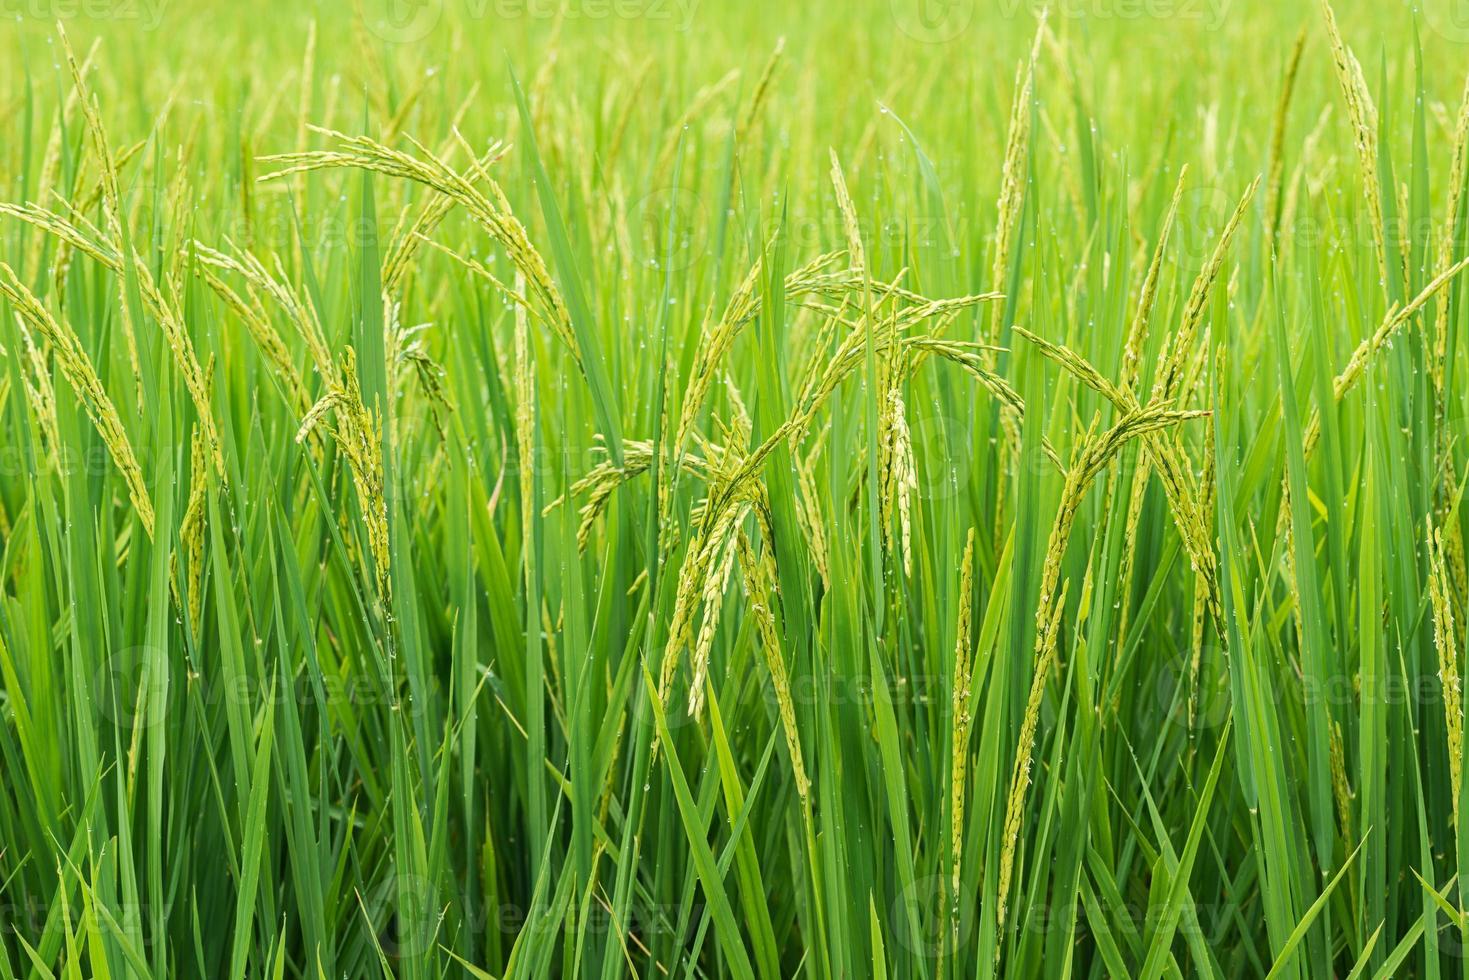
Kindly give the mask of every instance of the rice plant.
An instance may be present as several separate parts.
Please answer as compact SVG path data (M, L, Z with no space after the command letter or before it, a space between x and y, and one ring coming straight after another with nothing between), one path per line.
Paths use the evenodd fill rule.
M855 0L794 6L665 0L449 0L222 4L198 0L0 2L0 634L0 977L467 978L1469 977L1469 838L1462 829L1469 452L1469 28L1450 1L1280 5L1261 0Z

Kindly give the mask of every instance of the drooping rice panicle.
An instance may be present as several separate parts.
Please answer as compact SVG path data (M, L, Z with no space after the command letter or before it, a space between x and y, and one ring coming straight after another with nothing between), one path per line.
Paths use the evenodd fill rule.
M16 313L15 318L16 329L25 352L25 360L29 371L24 377L25 388L48 449L52 454L56 453L60 445L59 424L57 416L56 395L49 368L22 316Z
M809 799L810 779L806 768L788 673L773 611L776 588L775 572L767 550L757 555L747 536L742 533L738 536L737 544L741 573L745 582L766 666L776 698L780 722L794 776L796 791L804 803Z
M1440 530L1428 525L1429 581L1430 599L1433 617L1433 637L1439 663L1439 677L1442 693L1454 821L1458 819L1461 780L1464 725L1458 656L1457 633L1454 622L1448 577Z
M115 464L128 487L130 498L145 532L152 536L154 529L154 509L140 466L119 414L75 332L51 315L8 265L0 260L0 292L14 307L17 313L52 347L58 368L84 406L89 417L103 439Z
M1039 600L1036 611L1036 655L1005 812L1004 845L1000 859L997 922L1002 929L1005 922L1016 847L1030 775L1036 728L1046 684L1057 654L1059 625L1069 583L1060 582L1061 563L1084 496L1096 477L1129 441L1208 413L1179 411L1150 406L1127 414L1106 432L1086 435L1067 470L1066 481L1041 565Z

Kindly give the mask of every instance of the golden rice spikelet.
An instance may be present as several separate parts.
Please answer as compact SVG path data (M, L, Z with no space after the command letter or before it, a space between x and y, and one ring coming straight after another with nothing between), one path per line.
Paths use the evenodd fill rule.
M751 100L745 111L741 116L737 127L736 140L737 145L744 144L758 120L760 112L767 99L775 76L782 62L786 43L784 36L780 36L771 54L754 89Z
M1372 355L1386 343L1397 329L1409 320L1442 288L1469 265L1469 257L1465 257L1444 269L1411 301L1399 309L1391 310L1373 334L1362 341L1354 351L1347 365L1334 381L1334 391L1339 401L1360 377Z
M761 302L758 286L764 262L759 258L732 294L721 317L700 334L694 363L683 399L674 445L679 450L685 447L713 383L721 371L720 365L742 330L760 312ZM787 297L793 300L811 294L846 296L849 292L863 289L863 278L851 270L835 273L825 271L841 253L824 253L787 275L783 285ZM947 302L978 302L989 297L985 296Z
M997 925L1002 930L1006 920L1010 884L1012 880L1025 799L1030 780L1031 757L1043 699L1045 674L1040 671L1043 666L1049 674L1050 661L1038 661L1036 674L1032 684L1021 726L1020 741L1021 752L1017 757L1006 805L1006 813L1003 826L1004 840L1001 854L998 887ZM1043 644L1054 651L1054 642L1069 587L1068 583L1063 583L1054 612L1038 634L1038 644Z
M118 412L81 343L69 326L64 326L47 311L6 263L0 262L0 293L15 306L16 312L49 341L56 354L56 361L101 437L128 488L128 495L147 535L153 537L153 505L139 465Z
M847 186L839 160L834 149L829 149L831 168L830 175L834 190L838 207L843 221L843 229L847 244L848 256L853 268L867 275L868 269L858 216Z
M1186 367L1194 352L1194 338L1208 304L1213 287L1224 265L1230 246L1260 182L1258 177L1251 182L1227 222L1210 256L1196 278L1184 307L1181 323L1173 342L1172 353L1154 383L1153 399L1173 400L1178 394Z
M331 433L347 462L357 491L372 560L379 599L386 609L391 595L390 548L384 481L381 418L367 409L363 401L357 373L355 350L349 345L345 350L340 368L331 381L327 391L309 411L295 437L299 444L330 414L336 419Z
M890 546L899 552L905 572L911 573L911 512L912 498L917 489L916 468L906 416L906 409L898 384L892 384L885 402L882 423L882 514L884 530Z
M29 323L53 347L59 368L82 403L90 419L102 437L129 490L129 495L146 533L152 538L155 517L151 499L140 467L117 410L77 336L47 311L8 265L0 260L0 292L15 308L17 314Z
M535 377L529 341L528 313L524 304L516 302L514 312L514 380L516 396L515 429L518 453L518 474L522 513L522 535L529 536L533 521L535 501L534 477ZM518 291L524 291L523 273L517 272L516 285Z
M1448 576L1449 592L1451 600L1451 609L1458 609L1462 617L1457 621L1460 633L1455 635L1455 641L1459 642L1462 638L1466 591L1469 586L1469 571L1466 567L1464 540L1460 531L1456 508L1448 511L1446 515L1447 520L1443 529L1443 549ZM1450 473L1448 485L1457 485L1457 482Z
M1282 212L1282 198L1284 171L1284 155L1289 110L1307 37L1307 32L1304 25L1299 32L1287 61L1273 123L1265 209L1266 229L1272 243L1277 242Z
M179 527L180 547L185 559L185 572L187 588L187 605L190 627L197 633L201 628L203 576L203 559L207 510L207 496L209 468L204 441L197 428L191 439L191 484L186 508Z
M1135 391L1138 386L1138 375L1142 350L1157 297L1167 247L1182 196L1188 171L1186 164L1180 170L1175 189L1159 233L1159 238L1141 288L1137 307L1125 341L1122 365L1121 387Z
M224 475L223 459L203 372L184 324L176 301L170 302L159 289L146 262L135 250L130 258L143 306L151 313L161 328L197 413L210 458L220 476ZM34 206L0 205L0 213L16 217L43 229L102 263L122 280L126 279L128 259L123 250L120 226L110 238L78 215L71 221ZM141 399L141 374L134 374ZM127 297L123 296L123 307L127 308ZM167 283L171 291L175 284Z
M1040 349L1042 353L1119 407L1137 407L1136 398L1129 393L1125 393L1101 374L1094 366L1066 346L1050 342L1017 325L1013 330Z
M39 172L37 185L33 199L45 201L56 188L59 178L63 155L63 135L72 131L72 123L80 102L80 93L74 85L67 93L59 114L51 129ZM31 237L23 268L30 270L39 268L46 242L44 236ZM101 42L98 37L93 42L77 71L84 81L89 75Z
M763 264L758 258L745 277L736 288L719 320L703 332L700 338L688 387L685 393L678 428L674 442L675 448L681 450L687 443L705 399L717 376L719 363L732 345L741 326L758 308L757 291Z
M700 595L700 587L706 577L707 559L707 541L696 537L691 543L680 571L674 605L669 624L668 633L659 679L660 698L667 701L682 652L692 636L692 621Z
M736 549L736 535L732 529L724 535L724 540L710 565L702 593L704 615L694 652L694 676L691 683L688 710L690 717L696 718L701 714L704 698L704 688L714 641L723 606L723 598L733 566Z
M385 292L396 292L412 270L419 247L423 244L457 203L453 197L436 194L428 197L408 220L408 211L404 212L383 262L382 283ZM494 162L500 150L497 144L482 156L472 159L470 180L488 179L487 170Z
M1469 165L1466 155L1469 151L1469 78L1467 78L1457 118L1452 155L1447 209L1439 246L1438 267L1442 271L1450 266L1459 247L1459 216L1466 183L1466 169ZM1441 424L1445 407L1444 376L1449 328L1449 303L1441 303L1437 305L1433 341L1433 356L1429 359L1437 390L1436 413ZM1448 427L1440 425L1440 432L1447 438Z
M625 443L623 464L619 466L609 459L601 461L570 487L568 492L546 504L541 513L548 515L571 498L583 494L589 494L588 501L580 509L582 520L577 535L579 547L584 550L588 542L594 521L605 509L615 491L630 480L650 469L653 461L652 442L647 440L630 440ZM683 453L678 464L680 469L700 479L708 479L709 463L694 453Z
M1186 454L1181 446L1160 435L1144 434L1142 441L1144 452L1138 460L1124 531L1124 554L1119 579L1125 596L1131 580L1133 567L1133 545L1149 476L1156 470L1192 565L1205 580L1210 607L1218 619L1221 609L1215 571L1216 563L1207 530L1206 509L1198 494L1189 492L1187 475L1190 471ZM1141 407L1130 387L1112 385L1084 359L1064 346L1047 341L1017 326L1016 332L1037 346L1041 352L1081 381L1109 399L1121 412L1138 412ZM1119 618L1119 637L1126 637L1129 613L1126 603Z
M121 246L125 241L121 200L114 163L95 98L87 89L85 77L75 57L62 23L58 20L56 27L63 51L70 71L101 173L103 192L102 196L104 217L111 237ZM127 294L125 277L120 277L117 284L121 323L128 350L129 361L138 390L142 392L142 375L132 314Z
M973 567L975 534L972 527L968 533L961 565L951 712L950 847L951 877L951 895L956 903L960 884L965 796L967 778L968 746L972 723L972 645ZM957 934L958 920L951 925L951 935Z
M1401 308L1390 308L1379 326L1355 348L1347 364L1333 382L1334 400L1340 402L1355 386L1365 374L1366 367L1373 357L1393 336L1400 327L1409 320L1433 297L1469 265L1469 257L1465 257L1441 272L1413 299ZM1319 439L1321 422L1319 406L1313 406L1303 437L1305 454L1309 456Z
M390 594L390 552L382 457L381 420L365 407L356 370L355 350L348 345L344 353L340 382L342 397L337 411L341 443L345 451L358 489L371 552L373 557L380 598L386 607Z
M1333 794L1341 827L1345 838L1352 839L1352 811L1351 802L1353 795L1346 773L1345 753L1340 723L1333 721L1329 734L1329 757Z
M1434 641L1439 660L1439 676L1442 687L1449 763L1453 800L1453 815L1456 824L1458 818L1462 763L1463 714L1456 636L1442 537L1430 522L1428 526L1430 575L1429 582L1434 625Z
M1358 61L1343 39L1329 0L1320 1L1338 79L1344 98L1362 173L1363 186L1383 283L1387 283L1390 264L1385 237L1384 218L1378 162L1377 112Z
M762 650L776 698L778 711L794 775L796 790L804 804L809 800L810 782L805 765L789 677L774 616L775 569L768 550L758 555L745 533L738 534L739 561Z
M304 383L288 350L266 314L254 303L246 300L220 278L207 261L195 263L197 273L224 304L242 323L285 389L292 408L304 412L310 404Z
M422 144L409 138L418 156L396 150L367 137L352 136L318 126L311 129L339 143L344 149L332 151L311 151L265 156L261 160L282 165L279 169L257 179L264 181L277 180L311 170L354 167L420 183L464 206L467 214L489 234L526 278L530 297L539 305L539 316L568 348L581 370L584 358L575 337L567 307L539 251L534 247L523 224L514 216L500 186L485 176L487 167L508 153L508 145L495 142L485 155L471 165L468 175L459 173ZM485 192L475 186L474 180L485 180Z
M59 421L56 412L56 397L51 375L44 356L36 345L23 317L16 313L15 323L24 348L26 364L30 367L29 373L23 376L27 397L31 404L46 445L54 454L60 446Z
M828 551L824 528L824 518L821 512L814 476L814 460L816 453L814 449L811 455L797 461L797 493L795 503L796 515L807 538L810 556L818 574L824 583L829 581Z
M239 250L235 256L225 254L196 241L193 246L201 262L208 266L238 274L248 283L252 291L271 298L286 314L301 336L318 372L328 379L335 373L332 356L314 308L287 284L277 258L275 262L277 273L272 273L259 258L249 251ZM290 364L290 357L277 337L273 340L266 338L263 342L267 354L277 363L281 357Z
M134 252L134 261L144 302L161 327L195 408L207 456L212 463L217 474L223 479L225 471L220 439L214 420L208 385L182 318L181 308L176 295L170 302L157 288L142 258Z
M691 543L689 554L681 570L660 677L660 694L666 698L669 693L682 650L691 640L694 610L701 604L705 607L705 625L709 627L707 636L701 628L695 655L694 674L695 682L691 688L689 710L693 716L703 701L698 692L707 670L706 658L712 645L713 631L710 621L717 625L719 607L728 573L727 561L735 528L747 509L733 505L705 518L707 531Z
M991 269L991 283L997 288L1002 288L1007 279L1025 195L1025 170L1028 160L1032 111L1031 100L1035 65L1046 28L1046 15L1043 10L1028 61L1017 68L1015 91L1012 103L1002 166L1000 188L997 204L997 221ZM988 340L993 343L999 340L1003 327L1003 305L997 304L993 311Z

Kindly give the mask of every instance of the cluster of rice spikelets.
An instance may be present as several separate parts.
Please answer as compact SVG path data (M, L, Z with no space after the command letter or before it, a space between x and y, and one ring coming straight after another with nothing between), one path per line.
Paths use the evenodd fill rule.
M306 414L296 434L296 442L300 444L329 413L336 420L330 431L348 463L357 491L375 574L378 597L386 609L391 593L389 532L384 482L382 409L369 410L364 402L357 372L356 351L349 345L345 350L339 367L331 376L324 393Z
M15 308L18 316L25 320L51 346L59 369L81 401L89 418L100 434L129 490L130 498L145 532L151 537L154 530L154 508L141 468L120 416L75 332L56 318L47 310L7 264L0 262L0 292Z
M963 826L970 737L973 722L972 689L973 654L971 633L975 536L972 527L967 534L960 572L951 710L950 842L951 890L954 907L958 903L963 852ZM951 938L957 938L958 922L956 917L951 924Z
M1463 710L1458 660L1458 644L1441 532L1430 524L1428 530L1429 577L1428 581L1434 628L1433 637L1439 660L1451 784L1453 815L1458 822L1462 765Z
M1209 414L1201 411L1175 411L1159 405L1132 410L1106 431L1096 435L1095 427L1080 441L1068 470L1061 498L1043 558L1039 597L1036 613L1036 651L1034 671L1020 731L1019 746L1007 801L999 879L1000 904L997 919L1003 927L1016 847L1030 778L1031 758L1047 679L1057 654L1059 625L1069 581L1058 586L1061 562L1084 497L1098 474L1119 454L1128 441Z
M1359 62L1342 37L1329 0L1320 1L1334 64L1346 105L1348 121L1351 125L1363 178L1362 182L1383 282L1390 281L1389 268L1392 261L1389 257L1382 198L1382 187L1378 166L1378 115ZM1401 264L1401 255L1396 261Z
M776 698L781 727L789 755L797 792L804 804L809 805L810 781L805 764L780 631L775 618L777 587L774 560L768 548L758 552L748 536L741 530L737 540L739 563L749 601L749 607L759 637L761 650Z

